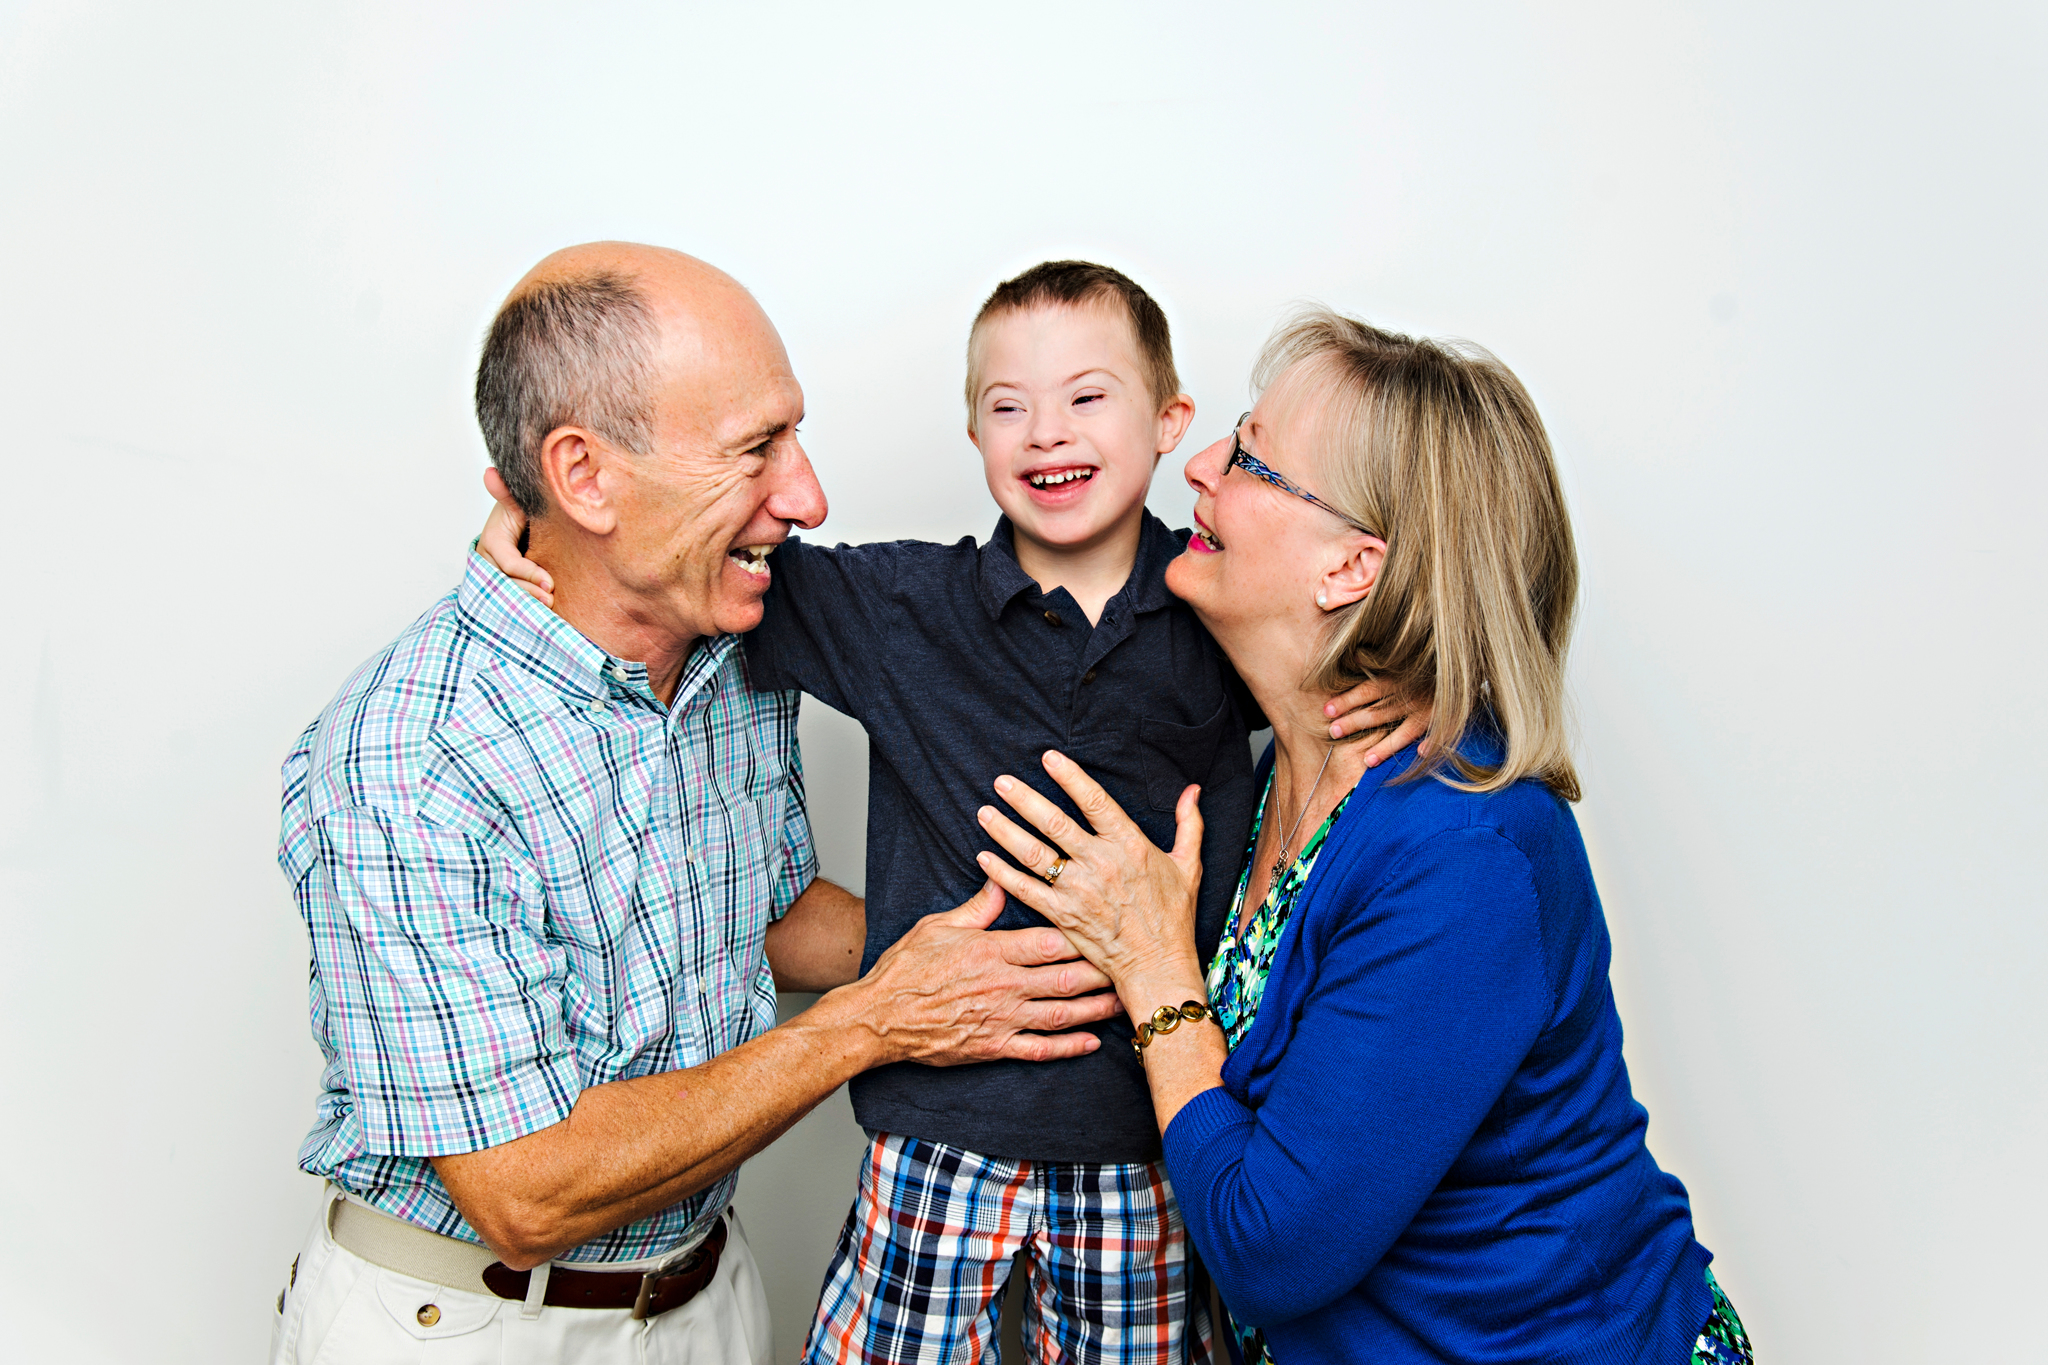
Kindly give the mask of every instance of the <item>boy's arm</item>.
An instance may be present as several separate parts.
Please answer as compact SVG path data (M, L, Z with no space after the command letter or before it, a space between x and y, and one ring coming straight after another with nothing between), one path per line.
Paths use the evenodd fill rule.
M903 546L896 544L818 546L792 537L770 555L771 585L763 602L763 621L743 638L750 685L758 690L799 690L857 720L863 717L876 675L887 664L886 605L899 580Z
M824 992L856 980L865 941L865 900L822 878L814 879L780 919L771 924L766 931L766 951L779 991Z

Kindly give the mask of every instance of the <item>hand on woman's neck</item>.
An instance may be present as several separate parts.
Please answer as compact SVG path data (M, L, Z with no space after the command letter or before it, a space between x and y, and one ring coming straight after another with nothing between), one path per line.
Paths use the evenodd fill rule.
M1334 743L1330 736L1330 719L1322 710L1333 694L1301 686L1312 664L1299 632L1291 627L1272 631L1253 648L1229 650L1244 681L1273 727L1276 750L1276 789L1291 810L1307 797L1308 789L1315 786L1326 796L1351 790L1365 770L1366 743ZM1326 756L1331 760L1320 784L1315 780Z

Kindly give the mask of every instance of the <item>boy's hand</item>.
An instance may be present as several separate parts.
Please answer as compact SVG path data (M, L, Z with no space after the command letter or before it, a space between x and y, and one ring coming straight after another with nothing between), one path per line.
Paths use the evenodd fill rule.
M1329 733L1333 739L1377 729L1390 730L1367 751L1366 767L1375 767L1411 743L1420 741L1419 754L1426 757L1430 751L1428 731L1433 714L1433 700L1404 699L1385 681L1368 680L1341 694L1325 705L1324 714L1332 719Z
M477 548L522 589L544 605L552 607L552 578L545 570L522 554L519 547L527 522L523 512L512 498L498 470L489 467L484 474L485 488L497 504L489 515L480 535Z

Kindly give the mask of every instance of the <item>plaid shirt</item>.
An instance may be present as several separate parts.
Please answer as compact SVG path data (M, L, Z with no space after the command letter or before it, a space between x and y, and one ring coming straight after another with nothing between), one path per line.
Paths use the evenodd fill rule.
M279 859L311 936L311 1029L326 1058L321 1101L299 1162L392 1215L447 1235L479 1242L425 1158L490 1148L565 1119L584 1087L697 1065L773 1027L776 1001L763 935L816 875L795 732L797 694L750 691L735 636L708 639L692 654L669 708L652 693L644 665L612 658L472 554L462 584L352 676L286 759ZM731 1176L701 1194L572 1249L563 1261L623 1260L659 1254L681 1243L731 1201Z

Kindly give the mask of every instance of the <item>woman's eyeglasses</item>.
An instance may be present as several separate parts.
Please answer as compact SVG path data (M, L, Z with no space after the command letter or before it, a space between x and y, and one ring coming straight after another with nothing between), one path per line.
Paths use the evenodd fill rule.
M1233 430L1233 448L1224 473L1233 468L1241 468L1254 477L1330 513L1354 528L1368 535L1377 534L1311 492L1294 483L1259 460L1244 448L1241 439L1241 429L1252 414L1248 411L1241 415Z

